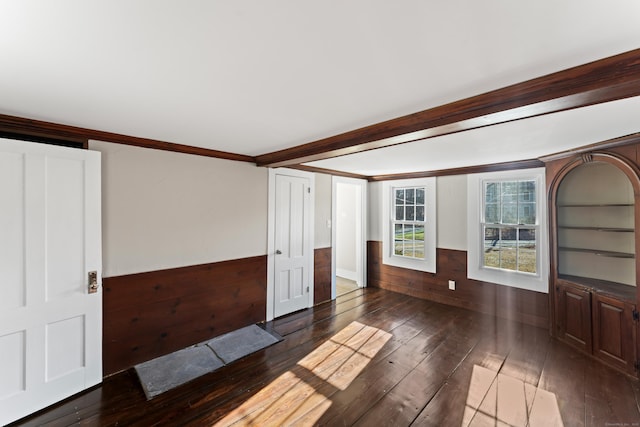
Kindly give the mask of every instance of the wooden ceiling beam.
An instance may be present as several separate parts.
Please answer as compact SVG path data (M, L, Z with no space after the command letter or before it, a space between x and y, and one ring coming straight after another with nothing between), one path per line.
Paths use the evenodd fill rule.
M257 156L256 161L259 166L278 167L295 165L434 137L587 106L636 96L640 95L640 48L631 51L568 69L461 100L327 138L279 151Z
M309 172L318 173L335 176L367 180L371 177L370 176L353 173L331 169L327 169L305 165L291 165L290 168Z

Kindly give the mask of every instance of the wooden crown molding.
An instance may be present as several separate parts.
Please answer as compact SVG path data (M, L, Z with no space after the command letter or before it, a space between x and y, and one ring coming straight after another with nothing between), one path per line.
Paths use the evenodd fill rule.
M338 176L350 178L362 179L367 180L370 178L369 176L353 173L336 170L316 167L305 165L291 165L290 168L309 172L326 174L334 176Z
M616 147L640 143L640 132L614 138L588 145L540 157L540 161L547 162L578 155L587 154L594 151L600 150L604 150Z
M493 164L472 166L438 170L406 173L371 176L367 178L369 182L419 178L443 176L456 175L462 175L478 173L503 171L510 170L535 168L544 166L543 162L537 159L530 159L528 160L516 161Z
M16 135L26 135L43 137L76 142L85 142L90 139L160 150L238 161L255 163L255 158L250 156L173 143L146 138L142 138L97 130L59 124L7 115L0 114L0 132Z
M548 162L564 158L580 155L589 155L592 151L604 150L627 145L640 144L640 132L623 136L552 154L535 159L474 166L428 171L382 175L364 177L370 182L405 179L409 179L438 176L459 175L463 175L477 173L491 172L542 167ZM325 173L333 173L333 171L325 170Z
M482 94L341 134L287 149L258 156L255 160L259 166L287 166L345 155L503 123L640 95L640 49L630 51Z

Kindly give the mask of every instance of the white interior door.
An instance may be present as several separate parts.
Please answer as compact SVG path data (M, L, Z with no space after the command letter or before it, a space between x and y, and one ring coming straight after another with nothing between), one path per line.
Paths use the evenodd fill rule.
M274 177L275 206L273 215L275 219L273 246L273 276L274 282L273 291L273 313L275 318L308 307L313 303L312 293L313 271L312 219L311 210L312 199L311 194L311 182L309 177L286 174L276 173Z
M102 313L101 266L100 161L100 153L62 147L0 139L0 414L0 425L16 420L100 382L102 378ZM88 274L91 270L97 272L98 292L89 294Z

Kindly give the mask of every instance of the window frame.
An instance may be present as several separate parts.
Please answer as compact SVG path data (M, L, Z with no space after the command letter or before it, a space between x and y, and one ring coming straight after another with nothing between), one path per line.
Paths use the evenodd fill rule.
M383 264L420 271L435 273L436 269L436 184L435 177L388 181L383 182L382 236L383 250ZM396 255L394 249L394 229L393 225L395 220L395 190L402 188L425 188L424 208L425 214L424 229L425 233L424 246L424 259L415 258L401 255Z
M467 196L468 209L467 218L467 236L468 240L467 261L468 278L518 288L548 293L549 266L548 219L544 168L482 173L468 175ZM486 225L494 225L485 223L485 182L511 182L514 181L536 181L536 221L535 225L501 224L496 228L532 228L536 230L536 272L532 273L484 266L484 229Z
M396 256L423 261L426 256L424 249L425 243L425 237L422 240L416 240L415 235L415 231L416 227L421 227L425 236L426 218L425 205L426 207L426 188L423 186L413 186L409 187L393 187L392 191L391 202L390 224L393 243L393 256ZM405 254L397 254L397 241L396 226L401 226L404 232L406 226L412 227L413 231L413 239L402 238L404 248L404 242L421 242L423 247L422 253L422 257L412 256ZM406 202L401 205L397 204L397 192L400 190L404 192L403 199ZM417 201L417 191L423 190L423 202L420 206ZM422 216L422 220L417 219L416 211L421 205L423 209ZM407 203L407 192L413 190L413 199L412 203ZM407 219L407 207L413 208L413 219ZM398 219L398 207L403 206L403 219Z

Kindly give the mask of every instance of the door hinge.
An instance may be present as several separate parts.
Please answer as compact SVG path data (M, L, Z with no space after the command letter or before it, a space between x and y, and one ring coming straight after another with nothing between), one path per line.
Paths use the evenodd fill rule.
M637 309L633 309L632 313L633 319L634 321L638 322L640 319L640 314Z
M309 293L310 292L310 288L308 285L306 288L306 292Z
M310 195L311 191L311 188L309 187L307 187L307 191Z

